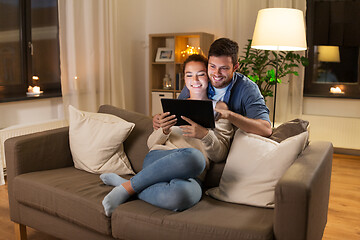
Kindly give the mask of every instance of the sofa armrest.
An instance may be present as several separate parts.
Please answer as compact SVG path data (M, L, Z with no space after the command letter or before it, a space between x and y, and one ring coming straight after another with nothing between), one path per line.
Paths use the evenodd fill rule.
M67 167L73 165L72 157L70 152L68 127L65 127L56 129L30 134L7 139L4 144L5 148L5 156L7 164L7 168L8 180L11 181L15 176L30 172L46 170Z
M19 204L15 198L15 190L13 183L14 178L18 175L30 172L47 170L72 166L73 164L69 143L69 132L68 127L65 127L56 129L30 134L7 139L4 144L5 148L5 157L7 165L8 195L9 199L10 217L13 222L21 223Z
M333 147L330 142L314 142L308 146L278 182L275 189L275 213L274 228L275 238L279 240L284 239L322 239L323 232L327 221L327 217L330 187L330 182L332 166Z

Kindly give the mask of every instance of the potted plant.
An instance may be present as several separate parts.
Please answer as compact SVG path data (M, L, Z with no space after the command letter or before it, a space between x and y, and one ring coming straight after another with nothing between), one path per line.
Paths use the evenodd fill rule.
M252 40L248 39L248 44L244 49L244 56L240 56L239 61L239 67L237 71L241 73L246 76L257 84L265 100L268 96L273 97L273 93L272 86L275 85L275 74L276 64L278 64L278 70L277 83L280 84L282 78L290 74L299 75L294 69L298 68L300 64L304 66L308 66L308 59L295 53L291 51L286 52L284 51L275 52L277 51L263 50L255 49L251 48L251 44Z

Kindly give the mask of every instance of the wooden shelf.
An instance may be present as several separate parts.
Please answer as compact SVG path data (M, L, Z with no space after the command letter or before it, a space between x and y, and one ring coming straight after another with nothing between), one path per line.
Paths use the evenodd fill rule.
M149 37L149 81L150 97L149 101L150 107L150 115L154 115L158 113L153 112L152 92L168 92L173 93L173 98L177 97L177 93L180 93L183 86L184 86L183 79L178 74L182 75L182 65L187 56L183 57L180 53L187 48L187 44L193 47L199 47L204 55L207 55L210 46L214 40L214 35L202 32L193 32L189 33L172 33L150 34ZM174 49L175 57L175 61L169 62L157 62L155 61L158 48L170 48ZM163 79L165 74L169 74L172 81L172 85L174 89L163 89ZM183 83L176 84L177 75L179 80ZM175 89L178 85L180 89Z

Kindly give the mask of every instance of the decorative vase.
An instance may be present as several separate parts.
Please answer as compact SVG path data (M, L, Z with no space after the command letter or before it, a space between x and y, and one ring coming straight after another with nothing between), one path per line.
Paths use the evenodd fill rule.
M170 77L169 74L165 74L165 77L163 79L163 89L172 89L172 82Z

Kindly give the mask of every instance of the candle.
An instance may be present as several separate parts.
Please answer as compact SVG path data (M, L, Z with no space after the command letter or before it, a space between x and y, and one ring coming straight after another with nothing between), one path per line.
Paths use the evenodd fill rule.
M345 92L341 92L343 91L339 88L341 87L331 87L330 89L330 93L337 94L342 94Z
M32 92L35 93L39 93L40 95L40 87L39 86L35 86L32 88Z
M78 78L76 75L74 78L74 88L76 92L79 88L79 83Z

